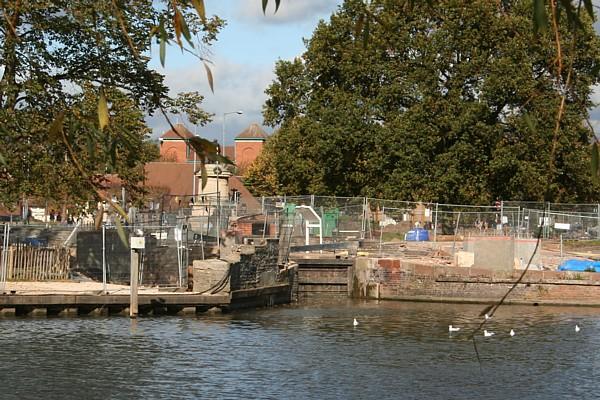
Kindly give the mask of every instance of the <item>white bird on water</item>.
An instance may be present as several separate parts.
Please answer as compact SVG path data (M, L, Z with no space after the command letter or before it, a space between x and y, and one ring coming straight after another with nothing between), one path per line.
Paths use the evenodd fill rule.
M513 329L511 329L509 333L509 334L511 337L515 335L515 333Z
M485 317L485 320L488 320L492 318L486 313L484 317Z
M579 332L580 330L580 328L576 323L575 328L575 332Z
M458 332L460 329L460 327L454 327L451 325L449 325L449 332Z
M359 324L359 323L356 319L355 317L353 321L353 326L358 326Z
M494 335L495 334L494 332L490 332L486 330L484 330L484 337L490 337Z

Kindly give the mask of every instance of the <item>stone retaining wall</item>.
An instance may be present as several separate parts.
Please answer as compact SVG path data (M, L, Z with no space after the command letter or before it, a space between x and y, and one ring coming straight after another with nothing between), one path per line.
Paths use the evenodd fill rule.
M403 260L395 259L356 258L353 277L353 297L426 301L469 302L496 302L506 293L522 272L518 270L505 271L471 267L467 268L425 265ZM522 281L506 299L506 303L525 304L600 305L600 273L579 272L535 271L527 271Z
M232 307L238 305L232 300L238 300L246 306L253 305L270 305L294 301L297 295L298 267L294 262L282 267L278 265L278 253L279 249L277 240L267 240L265 244L257 246L251 245L236 246L235 250L222 251L222 259L198 260L193 261L193 292L212 292L216 290L220 293L231 293Z

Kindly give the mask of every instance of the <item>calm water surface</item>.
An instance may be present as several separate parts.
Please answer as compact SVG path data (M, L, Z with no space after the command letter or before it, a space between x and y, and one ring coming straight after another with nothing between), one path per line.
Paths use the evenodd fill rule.
M482 365L478 363L468 332L476 326L482 306L386 302L343 302L304 304L228 314L174 317L147 317L132 321L127 317L51 318L0 318L0 399L232 399L236 398L285 399L578 399L600 398L600 310L586 308L503 307L485 327L497 333L491 338L476 337ZM462 327L460 333L449 335L448 324ZM573 331L576 323L583 329L577 334ZM351 323L355 317L361 322L356 328ZM507 334L511 328L517 332L512 338Z

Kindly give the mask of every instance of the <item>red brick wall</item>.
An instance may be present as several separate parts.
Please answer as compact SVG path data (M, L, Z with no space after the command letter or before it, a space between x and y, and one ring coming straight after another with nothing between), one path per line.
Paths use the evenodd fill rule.
M181 140L163 140L160 145L160 155L161 159L165 161L180 162L184 162L188 159L187 154L187 143Z
M355 267L354 286L354 295L360 297L407 300L449 301L468 302L496 302L505 294L520 275L521 271L496 271L480 268L469 268L423 265L404 260L394 259L364 259ZM507 298L506 303L543 304L567 304L600 305L600 273L544 271L528 271L523 280Z
M263 146L263 142L235 141L235 161L238 168L244 168L249 166L257 157L260 153Z

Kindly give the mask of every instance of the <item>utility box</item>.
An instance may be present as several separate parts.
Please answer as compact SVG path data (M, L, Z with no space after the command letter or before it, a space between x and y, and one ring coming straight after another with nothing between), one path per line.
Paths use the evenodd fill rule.
M334 208L327 211L323 212L323 221L322 219L323 227L323 237L333 237L333 232L337 230L338 223L339 217L339 208Z

